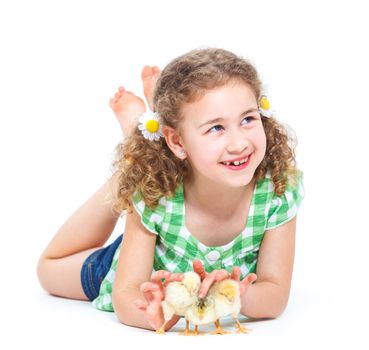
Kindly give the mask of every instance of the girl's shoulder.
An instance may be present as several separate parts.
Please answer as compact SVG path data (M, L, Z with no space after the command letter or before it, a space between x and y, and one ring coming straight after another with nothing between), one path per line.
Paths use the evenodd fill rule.
M275 187L269 172L267 172L265 178L258 181L256 185L257 187L255 191L255 203L257 204L266 206L267 220L266 229L270 229L275 228L285 223L290 220L296 215L299 208L305 195L303 180L303 172L299 170L294 175L289 177L286 184L286 188L283 194L279 195L274 192Z
M302 171L297 169L294 175L288 175L288 179L286 185L286 191L297 191L303 189L303 181L304 175ZM264 192L274 193L275 188L273 180L272 180L270 171L267 171L264 178L257 181L256 186L259 191Z
M183 183L179 183L173 195L167 197L163 196L159 199L158 204L155 208L150 208L145 202L141 194L136 191L131 198L131 200L133 207L137 212L141 218L142 224L150 231L155 234L159 234L160 233L163 222L169 223L173 221L178 220L178 217L182 215L183 211L184 195L183 187Z

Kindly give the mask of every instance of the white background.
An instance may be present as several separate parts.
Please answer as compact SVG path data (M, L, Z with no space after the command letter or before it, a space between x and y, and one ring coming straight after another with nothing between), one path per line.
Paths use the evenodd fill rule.
M1 348L98 348L107 340L109 348L122 348L127 339L135 339L135 344L168 347L211 346L215 348L242 346L246 348L310 349L316 347L350 346L355 349L367 348L368 279L368 203L367 158L368 146L368 55L367 51L368 13L361 1L151 1L12 1L0 2L0 130L1 176L0 186L1 210L1 311L2 325ZM144 64L162 67L177 56L200 46L222 47L248 58L255 64L268 88L270 98L281 122L290 124L300 141L297 148L298 165L305 173L306 197L299 213L295 270L289 306L280 318L270 321L251 322L252 335L216 336L179 338L174 331L165 337L119 324L114 314L97 311L88 303L48 297L38 284L35 271L38 257L58 228L109 176L114 148L121 139L119 126L108 106L109 99L120 84L141 95L140 72ZM113 237L125 228L120 220Z

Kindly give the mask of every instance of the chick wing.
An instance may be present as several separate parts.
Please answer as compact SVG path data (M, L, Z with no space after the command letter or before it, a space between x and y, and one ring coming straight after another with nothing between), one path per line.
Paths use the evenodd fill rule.
M218 319L226 316L231 315L236 318L239 313L241 308L240 292L239 287L239 283L234 280L230 279L226 279L215 283L210 289L208 295L214 299L215 311Z
M165 323L156 331L163 334L165 325L173 316L173 315L184 316L187 308L196 302L197 298L197 294L199 290L201 283L200 278L198 274L194 272L186 272L182 281L180 282L172 282L168 283L165 289L165 295L164 299L161 304L163 309Z

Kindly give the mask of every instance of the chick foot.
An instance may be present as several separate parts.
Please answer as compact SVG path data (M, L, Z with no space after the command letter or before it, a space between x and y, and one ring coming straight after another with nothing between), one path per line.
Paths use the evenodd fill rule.
M205 334L201 332L198 330L198 325L195 325L195 328L193 332L192 331L192 335L196 336L203 335Z
M191 335L191 332L189 328L189 321L186 320L186 327L184 331L179 333L179 335L187 336Z
M163 325L158 329L155 331L157 334L165 334L165 326L167 322L166 320Z
M211 332L211 334L218 334L225 335L223 334L228 334L231 332L226 331L221 328L220 321L218 320L214 322L216 327L215 331Z
M250 333L251 330L247 328L242 326L238 320L238 319L235 318L236 324L236 333L246 333L246 334Z

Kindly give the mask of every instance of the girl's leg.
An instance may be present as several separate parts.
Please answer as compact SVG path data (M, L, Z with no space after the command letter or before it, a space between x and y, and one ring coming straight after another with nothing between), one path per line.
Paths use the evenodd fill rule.
M40 258L37 271L40 282L43 288L51 294L68 298L87 300L82 288L80 277L81 268L86 258L96 250L102 247L108 239L113 231L119 216L111 210L111 202L106 202L106 196L111 189L109 180L69 218L58 231Z
M87 257L95 251L103 246L110 236L113 231L119 216L111 211L111 203L106 201L106 196L111 190L109 180L69 218L58 231L40 258L37 269L39 280L43 288L51 294L63 297L84 300L88 300L82 288L80 275L82 266ZM155 83L161 71L156 67L145 66L141 76L145 96L151 108L151 98ZM115 97L110 100L110 105L119 122L124 135L128 135L136 124L136 119L129 120L125 119L118 111L115 107L124 91L124 87L116 93Z
M40 282L43 288L52 295L73 299L82 300L88 300L88 299L83 290L81 282L81 269L84 262L89 255L99 248L91 248L91 249L80 252L64 258L51 258L41 257L38 267L38 273Z

